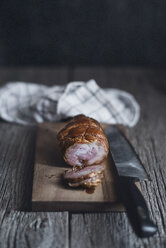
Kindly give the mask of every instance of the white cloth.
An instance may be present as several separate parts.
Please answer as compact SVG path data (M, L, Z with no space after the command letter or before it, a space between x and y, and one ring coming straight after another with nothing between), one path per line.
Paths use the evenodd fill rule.
M55 86L49 87L32 83L18 82L7 83L4 87L0 88L0 118L7 121L27 125L33 125L39 122L49 121L51 122L63 120L65 118L74 116L81 113L93 118L103 123L115 124L117 123L126 125L132 127L137 123L140 113L140 107L132 95L121 90L115 89L101 89L93 79L87 82L72 82L64 86Z

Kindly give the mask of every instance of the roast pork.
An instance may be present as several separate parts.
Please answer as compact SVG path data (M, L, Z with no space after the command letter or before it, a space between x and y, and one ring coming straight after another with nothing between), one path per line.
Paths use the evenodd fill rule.
M77 168L75 167L66 171L64 175L64 179L70 182L78 182L82 180L94 177L99 174L102 174L104 170L104 166L102 165L92 165L94 166L90 166L82 168L77 167Z
M103 165L101 164L108 155L108 143L107 139L104 134L103 130L99 123L95 120L91 118L87 117L83 115L78 115L73 118L63 129L59 132L57 137L61 148L64 159L66 163L73 167L65 172L64 177L65 181L67 181L68 185L72 187L77 187L81 186L85 188L93 188L100 184L103 177L103 173L104 169Z
M58 138L62 151L64 159L66 163L72 166L88 166L97 164L101 164L107 156L108 152L108 142L99 123L95 120L91 118L87 117L83 115L78 115L73 118L58 134Z

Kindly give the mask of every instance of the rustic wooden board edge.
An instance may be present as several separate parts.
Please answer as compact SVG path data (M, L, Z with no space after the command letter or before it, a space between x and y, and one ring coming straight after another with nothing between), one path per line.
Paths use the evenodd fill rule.
M32 210L35 211L39 212L46 211L50 212L54 211L59 212L64 211L68 211L72 213L78 213L85 212L83 213L98 212L103 212L101 213L108 212L124 212L125 210L125 209L121 203L113 203L107 202L103 203L99 202L92 203L94 202L76 202L78 203L72 202L41 202L37 201L32 203ZM73 204L75 204L74 208L73 209Z

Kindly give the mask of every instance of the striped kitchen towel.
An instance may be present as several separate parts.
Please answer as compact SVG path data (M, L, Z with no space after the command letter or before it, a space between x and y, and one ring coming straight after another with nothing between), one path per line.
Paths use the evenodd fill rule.
M140 107L132 95L122 90L109 88L110 89L101 89L94 79L87 82L71 82L64 86L58 86L58 85L50 87L44 85L32 84L34 83L17 82L7 83L4 87L0 88L0 118L7 121L27 125L33 125L37 123L46 121L53 122L59 121L78 114L84 114L97 120L102 123L115 124L123 124L132 127L137 123L140 115Z

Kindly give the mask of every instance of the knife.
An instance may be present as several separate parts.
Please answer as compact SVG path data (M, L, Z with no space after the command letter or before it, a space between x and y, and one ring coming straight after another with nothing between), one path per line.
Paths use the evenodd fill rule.
M144 198L140 191L136 186L135 182L149 179L147 174L138 156L133 148L118 126L109 125L104 131L109 143L109 147L116 169L119 179L120 185L119 189L119 193L127 212L130 221L136 233L140 237L147 237L151 236L155 234L157 230L156 226L150 218L148 208Z

